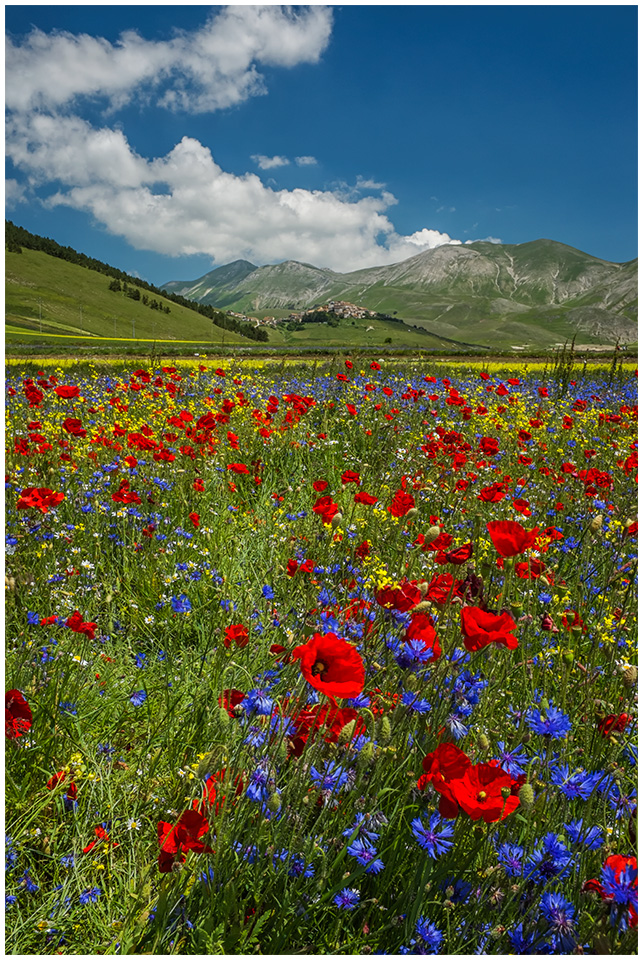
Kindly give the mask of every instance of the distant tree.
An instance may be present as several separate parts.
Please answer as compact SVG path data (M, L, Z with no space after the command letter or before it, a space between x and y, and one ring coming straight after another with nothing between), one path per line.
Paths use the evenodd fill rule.
M112 291L121 292L122 288L120 281L117 279L113 279L109 284L109 290Z
M22 253L22 249L18 243L14 239L10 239L7 244L7 248L8 252L17 253Z

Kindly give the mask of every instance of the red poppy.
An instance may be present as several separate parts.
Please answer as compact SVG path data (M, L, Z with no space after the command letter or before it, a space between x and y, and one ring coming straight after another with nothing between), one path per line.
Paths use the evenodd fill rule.
M328 495L319 497L313 505L313 511L321 517L324 524L330 524L334 516L339 512L339 508L337 504L333 502L332 498Z
M249 636L247 628L242 624L235 624L225 628L224 644L226 648L230 647L233 641L241 648L246 646L249 641Z
M192 484L193 488L196 492L204 492L204 481L200 478L196 478Z
M224 689L218 700L219 706L227 712L229 716L233 718L236 716L235 707L241 703L245 697L245 693L239 690L232 688Z
M422 595L418 587L414 582L402 581L398 587L392 587L388 586L376 591L375 598L378 604L389 609L394 609L400 612L406 612L418 604L422 599Z
M76 386L66 385L56 386L54 391L59 398L66 399L71 399L80 396L80 389Z
M232 472L239 474L249 474L250 472L248 468L245 464L241 463L233 463L228 465L227 469Z
M437 564L448 564L461 565L472 557L473 550L472 543L470 542L448 552L439 551L436 557Z
M506 496L506 484L499 482L493 482L490 486L483 488L477 496L477 498L483 502L498 502Z
M484 611L477 607L463 607L461 613L461 630L464 640L464 646L470 652L478 651L491 643L503 644L510 649L516 649L518 645L518 639L511 631L517 626L509 614L504 612L498 616Z
M467 768L463 777L458 780L452 780L449 785L453 795L461 810L474 820L482 819L487 823L503 820L519 806L520 802L518 796L510 792L507 796L502 795L512 790L518 783L495 762L472 765Z
M21 692L15 688L5 693L5 734L7 738L14 740L26 733L32 727L32 712L28 703Z
M356 648L330 631L323 635L316 633L306 644L296 647L292 652L293 659L300 659L301 672L309 683L316 689L325 694L335 703L335 697L356 697L362 692L365 680L365 671L362 659Z
M627 857L617 854L609 855L603 865L603 872L609 867L614 873L615 883L623 882L627 867L631 869L631 878L627 884L636 891L638 887L638 869L636 856ZM609 902L613 901L613 894L606 893L602 883L594 878L583 882L582 891L593 891L599 893L602 899ZM628 927L635 928L638 922L638 910L631 902L628 908Z
M376 504L378 498L374 496L369 494L365 491L361 491L354 495L354 502L359 504L372 505Z
M135 504L139 504L142 502L140 496L135 491L131 491L129 481L123 478L120 483L117 492L111 495L114 502L120 502L124 504L134 503Z
M24 509L35 508L39 510L44 514L48 513L49 509L57 506L66 498L63 492L55 492L47 488L27 488L22 491L16 505L16 509Z
M199 528L200 522L200 518L199 514L195 512L191 512L189 515L189 518L195 528Z
M94 832L97 839L91 842L83 848L83 853L88 852L94 848L98 842L105 842L114 848L118 847L119 844L110 840L109 833L100 825L94 828Z
M487 524L487 529L495 548L500 555L505 558L513 557L532 547L539 531L538 526L527 532L520 523L512 521L494 521Z
M487 456L491 456L495 455L499 452L499 448L497 439L488 437L483 437L480 441L479 446L480 450Z
M462 779L471 765L471 761L468 755L451 743L441 743L435 751L425 757L422 764L425 772L418 780L418 789L424 789L430 782L440 795L439 811L442 816L455 819L459 812L459 807L452 790L451 783Z
M295 714L292 719L295 729L291 739L291 755L296 757L301 756L307 743L312 742L317 732L321 733L325 741L331 743L337 743L341 731L348 723L355 721L353 737L358 736L366 727L354 708L340 708L332 704L323 704L302 710Z
M376 371L382 370L380 364L375 361L372 361L370 365L370 369Z
M457 598L461 597L461 589L463 581L456 579L449 573L444 573L434 576L428 584L425 595L425 599L433 602L437 605L441 606Z
M609 737L612 732L622 732L630 721L632 718L628 715L623 713L618 716L614 715L609 715L598 722L598 729L604 737Z
M95 631L97 624L94 622L83 622L80 612L77 609L66 621L66 626L76 633L81 633L91 640L95 639Z
M409 511L415 507L415 503L414 498L403 490L399 489L395 494L391 505L388 509L392 516L399 518L404 517Z
M345 470L342 475L341 480L342 484L354 483L358 485L361 483L360 475L357 472L349 470Z
M368 541L364 541L355 548L355 556L362 560L370 555L370 545Z
M312 486L315 491L320 493L327 489L328 485L328 482L322 479L321 480L317 480L313 482Z
M405 633L404 638L405 641L414 640L423 642L426 650L432 650L431 662L437 660L440 656L442 652L438 638L432 622L431 618L422 612L411 614L411 621Z
M204 817L210 812L217 816L226 799L225 794L221 794L221 787L225 785L226 775L226 767L216 773L207 775L203 790L201 803L196 798L192 803L192 808L200 812ZM235 794L232 802L244 792L244 781L242 775L236 775L232 783L235 788Z
M209 824L206 818L199 812L195 810L185 810L176 825L160 821L157 826L158 839L161 848L158 859L159 871L163 873L170 872L176 859L182 864L185 859L185 853L189 850L200 852L213 853L212 848L205 845L201 839L209 831Z
M522 579L537 579L545 573L546 565L542 561L532 558L531 558L526 562L517 563L515 567L515 572L516 576Z
M81 420L77 418L73 418L69 417L64 420L62 424L63 429L70 434L76 437L83 438L87 436L87 431L83 428Z

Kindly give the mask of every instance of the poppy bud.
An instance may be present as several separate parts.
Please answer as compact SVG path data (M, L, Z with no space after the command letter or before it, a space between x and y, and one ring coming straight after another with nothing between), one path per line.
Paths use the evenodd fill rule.
M424 543L429 544L433 542L440 534L440 527L436 525L430 527L424 536Z
M621 676L624 686L629 689L636 685L637 679L638 671L636 666L628 666L622 670Z
M332 518L331 523L331 527L335 529L342 523L343 519L343 515L340 513L336 513Z
M281 801L279 795L275 792L268 798L267 805L269 810L274 813L278 812L281 807Z
M409 520L415 519L418 516L419 512L417 508L416 507L412 507L412 508L408 510L406 514L406 518Z
M532 785L529 783L524 783L518 792L519 801L521 806L527 808L527 809L534 805L534 791Z
M510 607L513 614L519 615L522 613L523 607L521 602L516 601L510 603Z
M511 794L511 788L505 786L501 788L501 794L504 799L507 799Z
M488 737L483 733L479 733L477 740L477 744L480 750L485 751L489 749L489 742Z
M381 720L379 725L378 738L379 741L384 744L388 743L391 737L391 724L389 718L385 715Z
M364 767L372 761L374 754L373 742L369 741L362 747L357 760L357 764L358 768Z
M562 653L562 658L564 663L569 666L573 665L574 659L574 655L572 651L567 650Z
M589 529L591 533L596 533L602 528L603 524L603 515L599 514L593 518L589 525Z
M342 727L338 736L338 744L343 745L349 744L354 735L356 723L355 718Z

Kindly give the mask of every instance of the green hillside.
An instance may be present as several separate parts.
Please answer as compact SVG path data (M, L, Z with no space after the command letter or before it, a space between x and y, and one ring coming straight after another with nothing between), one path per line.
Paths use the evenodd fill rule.
M147 341L166 341L170 343L185 340L217 345L251 345L251 341L235 333L216 326L206 317L157 295L139 292L160 304L161 309L154 309L119 292L109 290L110 277L36 250L23 249L21 253L6 251L5 331L7 343L32 343L36 342L68 344L81 337L129 343Z

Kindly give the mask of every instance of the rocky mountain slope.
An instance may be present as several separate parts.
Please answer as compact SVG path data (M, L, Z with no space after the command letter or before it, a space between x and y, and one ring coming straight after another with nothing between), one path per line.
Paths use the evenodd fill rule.
M569 246L550 240L539 240L510 246L479 241L468 245L445 245L420 253L400 263L343 274L295 261L259 267L242 260L220 267L193 282L172 281L164 285L167 290L223 308L256 313L272 311L279 315L333 299L347 300L382 312L395 312L406 321L449 336L473 329L477 339L503 331L509 339L528 341L535 328L549 330L549 339L563 338L575 332L590 340L631 342L637 340L637 260L622 264L601 260Z

